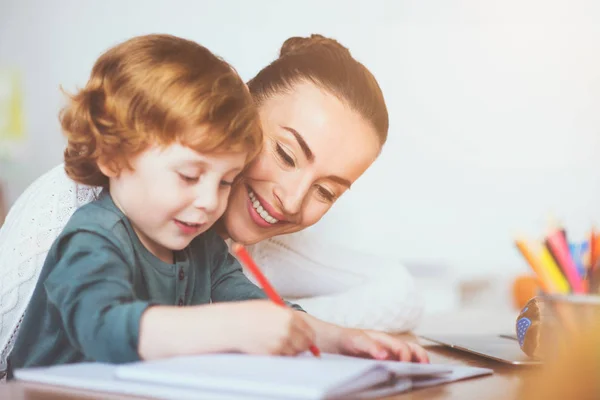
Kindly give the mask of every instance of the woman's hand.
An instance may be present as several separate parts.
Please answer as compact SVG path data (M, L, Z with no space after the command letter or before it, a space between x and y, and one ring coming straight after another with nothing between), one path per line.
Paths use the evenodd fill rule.
M301 314L314 330L316 334L316 345L324 352L342 354L352 356L378 359L424 363L429 363L429 359L427 354L423 348L417 344L408 342L379 331L354 329L342 327L322 321L305 313L297 312Z
M382 332L356 329L348 329L342 328L338 341L338 352L344 355L372 358L380 360L389 360L422 363L429 363L429 359L425 350L417 344L408 342Z

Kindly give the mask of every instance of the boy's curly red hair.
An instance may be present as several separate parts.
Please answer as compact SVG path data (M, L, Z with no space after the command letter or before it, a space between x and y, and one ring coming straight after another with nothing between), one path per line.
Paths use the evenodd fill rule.
M231 66L197 43L170 35L145 35L128 40L108 50L96 61L86 86L70 97L70 101L60 114L60 121L68 142L64 155L66 172L74 181L91 186L108 186L108 178L98 169L99 162L117 171L130 167L128 160L142 151L151 143L167 145L177 141L199 152L248 151L248 162L260 151L262 136L257 110L252 98L244 83ZM200 127L208 127L208 134L193 134Z

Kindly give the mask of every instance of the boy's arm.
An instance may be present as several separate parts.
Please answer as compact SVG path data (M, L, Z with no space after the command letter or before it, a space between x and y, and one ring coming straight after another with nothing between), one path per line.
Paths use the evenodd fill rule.
M312 340L312 330L302 318L295 318L293 313L269 302L250 301L238 303L234 302L183 307L151 304L137 299L131 282L130 270L117 240L113 240L109 231L106 235L84 231L64 238L60 248L60 259L44 283L49 302L60 316L62 326L72 345L84 354L87 359L104 362L117 363L182 355L235 351L276 354L294 354L307 349ZM264 323L252 325L258 318L262 318Z
M98 233L87 231L80 231L62 239L58 252L60 257L44 284L49 303L53 305L60 316L64 330L71 343L90 359L107 362L126 362L139 360L137 348L139 332L139 322L142 314L150 304L135 297L131 281L130 271L117 243Z
M233 320L231 307L218 305L186 307L155 305L137 299L131 281L130 270L116 240L112 240L110 232L103 234L84 231L65 238L60 247L61 257L44 284L49 301L60 315L63 327L72 345L77 348L89 359L102 362L119 363L179 355L234 350L222 331L223 326L217 323L208 325L205 321L222 321ZM202 332L201 341L197 333Z

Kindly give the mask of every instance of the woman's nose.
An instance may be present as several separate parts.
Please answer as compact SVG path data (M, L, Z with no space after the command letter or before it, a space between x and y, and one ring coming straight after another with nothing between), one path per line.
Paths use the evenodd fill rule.
M302 208L304 202L312 185L310 181L306 180L298 180L294 182L290 180L284 185L277 186L273 189L273 193L279 204L282 209L283 214L292 222L298 222Z

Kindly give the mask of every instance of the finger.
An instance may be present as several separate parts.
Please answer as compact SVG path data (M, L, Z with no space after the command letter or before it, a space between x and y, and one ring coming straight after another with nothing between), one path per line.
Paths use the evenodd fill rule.
M422 363L429 363L430 361L427 353L424 348L417 344L412 343L408 343L409 348L410 347L412 354L412 361Z
M309 341L311 345L316 342L316 334L314 330L310 324L305 320L302 318L298 318L298 323L297 325L298 327Z
M315 336L314 330L312 329L310 325L300 318L295 318L292 322L289 333L290 345L298 352L307 351L309 347L313 344Z
M387 349L390 354L388 358L393 360L404 361L411 361L412 357L412 353L411 349L408 345L408 343L404 341L382 332L371 331L367 334Z
M316 335L314 330L303 318L298 318L295 322L293 326L294 333L300 336L302 340L299 344L301 345L303 351L308 349L312 345L316 342Z
M290 340L290 344L294 349L298 353L302 352L307 351L312 344L312 338L309 331L307 332L299 327L293 327L292 330Z
M411 349L407 343L402 342L400 343L395 343L393 349L393 353L398 361L409 362L410 362L412 358L412 354Z
M290 344L288 339L283 339L283 338L278 341L278 343L273 343L273 345L269 350L269 354L275 356L281 356L286 355L286 352Z
M283 356L295 356L303 352L303 350L295 345L292 339L290 342L282 351Z
M295 335L290 332L290 333L281 343L276 350L275 355L284 356L295 356L302 351L297 348L298 346L296 343L297 339L297 335Z
M372 338L365 334L361 334L355 336L352 341L352 345L355 354L361 356L365 357L369 357L380 360L384 360L388 358L389 354L385 347Z
M283 356L294 356L298 353L297 352L294 347L290 344L291 345L281 348L278 355Z

